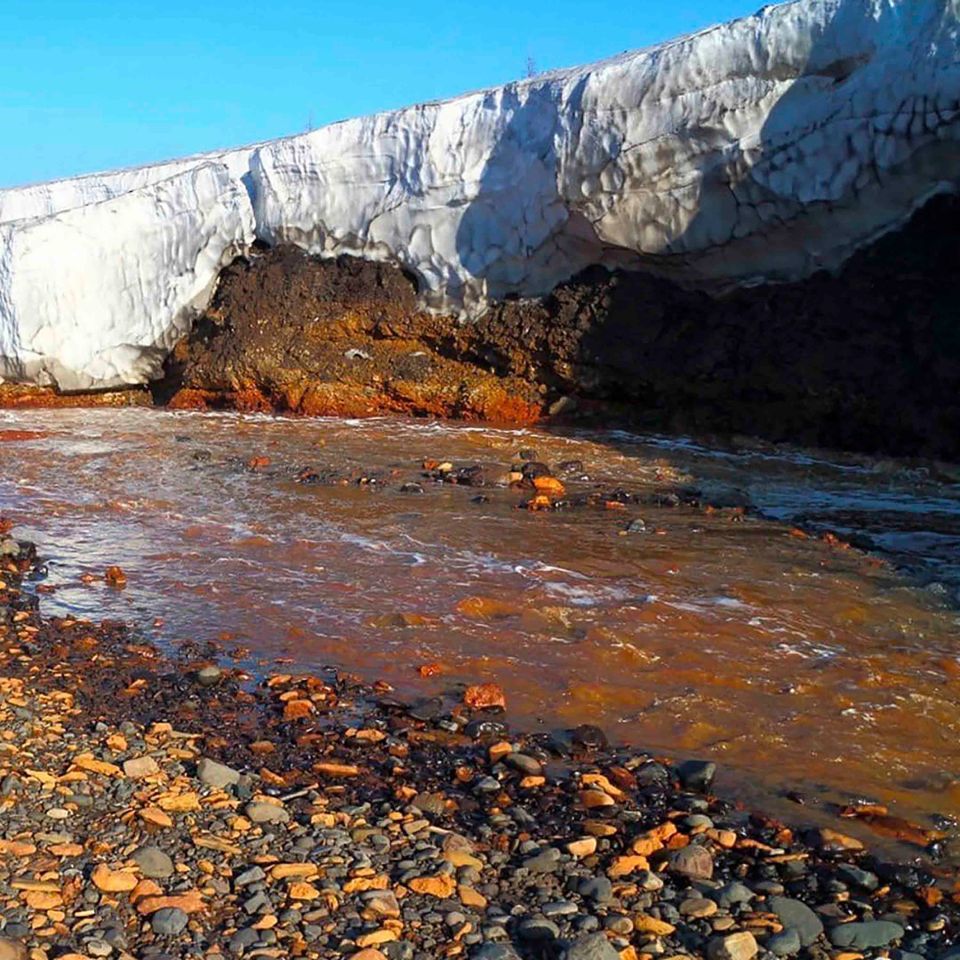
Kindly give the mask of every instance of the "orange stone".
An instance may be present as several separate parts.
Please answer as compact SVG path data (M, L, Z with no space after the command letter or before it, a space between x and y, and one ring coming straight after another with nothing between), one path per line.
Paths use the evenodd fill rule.
M97 888L104 892L115 893L132 891L138 885L138 877L133 873L124 869L112 870L106 863L98 863L91 875L91 879Z
M173 826L173 821L165 812L156 807L148 807L138 811L138 816L147 823L162 828L169 828Z
M635 871L649 868L649 862L645 856L635 855L623 855L615 858L607 871L607 875L612 879L626 876Z
M172 896L149 896L139 900L136 908L138 913L142 915L149 915L166 908L179 908L189 915L204 910L204 901L199 891L192 891L184 894Z
M534 487L538 492L558 496L562 496L565 492L565 488L562 482L553 477L547 476L538 476L533 479L533 483Z
M307 901L311 901L319 898L320 894L319 890L311 884L302 881L298 881L291 884L288 889L289 897L294 900Z
M506 708L506 701L504 693L500 686L494 683L486 683L482 684L469 686L464 693L464 704L472 709Z
M441 899L450 898L456 889L456 883L452 876L446 875L439 875L430 877L417 877L410 881L409 886L412 891L419 894L432 896Z
M308 700L297 699L287 701L284 707L283 718L286 721L293 721L310 716L315 712L315 708L312 702Z

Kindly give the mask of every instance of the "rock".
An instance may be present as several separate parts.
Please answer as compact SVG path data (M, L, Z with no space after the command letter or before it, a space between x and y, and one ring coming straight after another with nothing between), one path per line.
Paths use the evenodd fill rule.
M756 897L754 892L740 882L733 881L715 890L708 891L707 895L716 901L720 907L727 908L739 904L747 903Z
M695 843L673 852L668 862L668 868L670 872L684 876L692 880L708 880L712 878L714 868L713 857L706 848Z
M202 686L210 687L215 685L221 680L223 673L221 669L215 666L208 666L197 670L196 677L197 682Z
M702 793L706 793L712 785L716 773L717 767L715 763L710 761L688 760L679 765L676 770L682 784L685 789Z
M493 682L468 686L464 692L463 701L466 706L474 710L498 709L502 710L506 708L505 694L500 686Z
M610 942L605 935L597 933L576 940L568 946L562 955L563 960L620 960L620 955Z
M809 946L822 934L824 927L819 917L811 908L799 900L778 896L771 896L768 901L769 908L778 918L785 928L796 930L804 947Z
M503 762L508 766L528 776L537 776L541 775L543 770L542 765L538 760L525 754L519 753L510 753L504 758Z
M474 949L470 954L470 960L520 960L519 955L510 944L492 943L485 943Z
M758 953L758 946L753 934L743 931L711 939L707 944L706 952L708 960L751 960Z
M0 937L0 960L28 960L29 956L29 951L26 945L18 941L5 937Z
M487 717L478 717L471 720L464 729L464 734L472 739L480 739L487 736L491 737L502 738L506 736L508 731L508 727L503 721Z
M256 801L247 804L244 810L246 817L254 823L287 823L290 818L289 813L282 807L276 804L260 801Z
M221 789L237 784L241 778L241 774L237 771L212 759L204 757L199 762L197 766L197 775L201 782L208 786Z
M189 920L187 913L178 908L165 908L155 912L152 916L150 921L152 930L160 936L176 936L184 930Z
M847 949L861 950L884 947L903 938L905 932L903 927L894 922L879 920L840 924L829 931L829 939L834 946Z
M586 878L580 882L577 888L578 892L583 898L599 904L609 902L612 898L612 883L607 877L601 876Z
M168 854L157 846L143 846L133 854L133 858L140 868L141 872L145 877L153 879L162 879L172 876L174 872L174 863Z
M594 837L587 837L572 841L565 844L565 850L573 857L580 859L593 855L597 849L597 839Z
M606 736L602 729L595 725L591 724L582 724L571 731L570 736L573 744L589 750L595 749L598 750L606 749L608 745L608 741Z
M854 885L871 892L879 887L879 879L875 874L851 864L840 864L837 870L838 876L846 882Z
M160 767L152 757L146 756L134 758L123 761L123 771L126 777L133 779L138 779L148 777L156 774L160 772Z
M539 874L552 873L558 869L561 855L559 850L551 847L547 847L535 855L523 861L523 867L533 873Z
M773 935L766 941L765 946L770 952L779 957L789 957L798 954L802 948L800 935L796 928L788 928L781 932Z
M92 872L91 879L95 886L101 891L111 893L127 892L134 889L138 882L136 875L129 871L123 870L112 870L106 863L99 863Z
M718 907L717 903L713 900L702 898L690 898L682 902L678 908L681 915L695 919L700 919L709 917L717 913Z
M527 942L539 942L556 940L560 935L560 928L550 920L542 916L538 917L527 917L518 924L517 931L520 938Z

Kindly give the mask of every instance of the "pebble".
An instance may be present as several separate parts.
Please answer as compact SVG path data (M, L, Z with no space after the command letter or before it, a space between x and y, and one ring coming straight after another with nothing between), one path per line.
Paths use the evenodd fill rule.
M604 934L594 934L576 940L568 946L563 954L563 960L620 960L620 955Z
M245 807L244 812L247 818L254 823L285 823L289 821L289 813L282 807L276 804L258 801L249 803Z
M25 944L6 937L0 937L0 960L29 960L29 951Z
M187 913L178 908L162 908L151 915L151 927L156 934L163 936L176 936L186 927L189 919Z
M708 960L751 960L758 952L758 945L753 935L748 930L713 938L708 942L706 952Z
M679 907L679 911L681 915L697 919L707 918L717 913L718 907L715 901L703 898L691 898L682 902Z
M796 930L800 938L802 946L810 946L823 932L823 924L815 912L808 906L799 900L778 896L771 896L768 900L769 909L776 915L785 928Z
M668 864L670 872L687 877L693 880L708 880L712 878L714 870L713 857L705 847L693 842L688 846L675 851L671 854Z
M717 764L711 761L689 760L679 764L676 770L682 784L685 789L702 793L706 793L712 785L717 771Z
M798 931L794 928L789 928L771 936L765 943L765 948L778 957L789 957L799 953L803 946Z
M903 938L905 931L901 925L890 921L876 920L841 924L832 928L829 932L829 939L836 947L860 950L884 947Z
M241 775L238 771L209 758L203 757L197 765L197 775L201 782L208 786L223 790L240 782Z
M133 858L138 865L143 876L155 879L162 879L172 876L174 872L174 863L168 854L157 846L143 846L133 853Z
M148 756L144 756L126 760L123 764L123 771L126 777L133 779L138 779L153 776L160 772L159 766L153 758Z

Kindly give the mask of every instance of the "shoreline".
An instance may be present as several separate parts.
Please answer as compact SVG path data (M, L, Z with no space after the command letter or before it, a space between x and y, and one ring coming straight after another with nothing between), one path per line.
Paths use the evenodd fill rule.
M480 705L498 699L495 689L467 693L477 709L444 710L440 700L401 704L386 685L366 685L344 673L320 677L274 674L252 688L243 672L215 665L215 649L186 645L174 660L122 625L45 618L27 581L36 563L33 549L5 535L0 612L0 709L4 718L0 803L6 814L0 846L4 871L0 957L120 956L149 957L242 956L377 957L582 958L701 956L738 960L759 955L850 958L900 943L899 955L946 956L960 929L952 868L883 863L839 830L796 830L709 794L713 767L692 762L673 767L638 751L607 747L601 730L585 725L564 738L507 734L500 717Z

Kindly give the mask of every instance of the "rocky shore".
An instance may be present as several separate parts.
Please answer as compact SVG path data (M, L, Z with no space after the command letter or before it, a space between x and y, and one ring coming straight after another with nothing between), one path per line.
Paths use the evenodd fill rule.
M0 959L14 958L333 957L404 960L462 956L479 960L619 960L692 957L725 960L796 956L808 960L960 956L956 872L927 855L910 864L884 862L838 829L797 830L712 795L713 763L661 759L611 745L593 725L536 737L512 734L499 711L503 697L493 684L413 703L397 701L387 684L366 686L347 675L299 676L277 673L256 682L200 646L186 645L173 660L123 624L50 618L41 615L42 569L31 544L17 541L6 524L0 542ZM883 819L884 812L865 806L846 814ZM106 580L121 588L124 572L111 568Z

